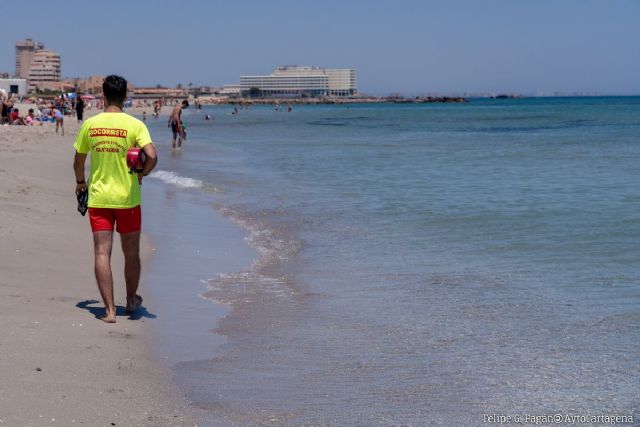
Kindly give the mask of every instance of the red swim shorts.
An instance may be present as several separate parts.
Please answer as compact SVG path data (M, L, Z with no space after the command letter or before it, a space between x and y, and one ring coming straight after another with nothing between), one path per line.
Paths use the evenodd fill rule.
M117 232L122 234L141 230L141 210L140 205L133 208L116 209L110 208L88 208L91 227L93 232L99 231L110 230L114 230L114 223Z

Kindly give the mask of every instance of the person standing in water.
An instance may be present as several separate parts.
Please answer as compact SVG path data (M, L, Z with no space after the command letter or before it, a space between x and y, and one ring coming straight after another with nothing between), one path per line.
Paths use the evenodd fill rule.
M186 138L186 136L183 124L181 120L181 116L182 110L189 107L189 104L187 100L183 100L181 104L175 106L169 118L168 123L168 127L171 127L173 136L172 143L172 148L180 148L184 139Z

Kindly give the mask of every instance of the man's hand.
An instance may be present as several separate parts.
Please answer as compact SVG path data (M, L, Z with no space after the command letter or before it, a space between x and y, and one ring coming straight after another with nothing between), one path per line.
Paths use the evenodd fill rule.
M85 183L81 183L83 184L76 184L75 194L77 195L81 192L83 191L87 191L87 184Z
M76 196L82 189L87 190L87 185L85 181L85 176L84 167L87 155L76 152L74 158L74 163L73 165L76 182Z
M146 176L153 170L156 165L157 161L157 155L155 147L153 143L150 143L145 145L142 149L146 157L142 173L139 177L140 180L142 176Z

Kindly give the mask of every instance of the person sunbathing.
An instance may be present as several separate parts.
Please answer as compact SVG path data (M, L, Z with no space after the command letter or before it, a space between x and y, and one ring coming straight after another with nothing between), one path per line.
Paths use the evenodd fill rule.
M13 125L25 125L24 119L23 118L19 116L19 109L15 108L14 108L12 112L10 114L10 124Z
M24 124L28 126L32 126L33 125L35 121L35 118L34 109L32 108L28 110L28 112L27 116L24 117Z

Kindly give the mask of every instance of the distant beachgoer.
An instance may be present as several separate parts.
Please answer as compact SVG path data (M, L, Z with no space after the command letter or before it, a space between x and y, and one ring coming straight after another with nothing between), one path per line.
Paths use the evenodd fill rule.
M28 110L28 114L27 115L24 119L25 125L33 125L36 119L36 116L33 108L32 108Z
M41 107L40 111L40 115L39 120L42 122L49 122L50 110L45 104Z
M234 107L234 111L232 113L233 115L237 115L238 113L238 109L235 105Z
M205 120L211 120L212 117L208 114L205 116Z
M9 116L10 118L9 120L11 124L15 124L14 123L18 118L19 120L19 109L17 108L13 108L12 111Z
M13 125L25 125L24 119L23 118L19 116L19 109L15 108L14 108L10 114L10 124Z
M173 135L172 143L172 147L176 149L176 139L177 141L177 147L180 148L184 139L186 139L186 135L181 118L182 110L189 107L188 101L184 100L181 104L176 106L173 110L169 118L168 123L168 127L171 127Z
M292 110L292 108L290 104L288 104L287 108L287 112L291 112Z
M0 125L4 124L6 123L7 113L8 113L4 98L1 93L0 96L0 105L1 109L0 114Z
M12 106L13 105L10 98L7 98L2 101L1 119L0 120L2 124L9 124L9 116L11 112Z
M146 111L143 111L142 118L145 123L146 121L146 117L147 119L146 115Z
M116 323L116 313L111 266L111 257L114 227L119 234L124 258L124 272L126 287L126 313L132 314L142 307L142 297L137 293L140 276L140 263L139 250L141 223L141 180L151 172L157 163L157 155L148 130L145 124L122 111L122 106L127 94L127 81L119 76L112 75L105 78L103 84L103 97L106 106L105 111L85 121L79 131L75 143L74 171L76 180L76 195L89 191L88 204L89 220L93 235L95 263L94 268L98 286L107 312L100 319L108 323ZM131 174L127 162L127 151L132 148L139 148L146 156L142 169ZM88 186L85 180L85 163L90 152L90 178Z
M61 129L62 136L64 136L64 116L62 112L59 108L54 108L53 111L53 116L55 120L55 124L56 126L55 131L57 135L59 129Z
M78 123L83 121L83 114L85 105L83 100L82 97L78 96L76 103L75 109L76 109Z

